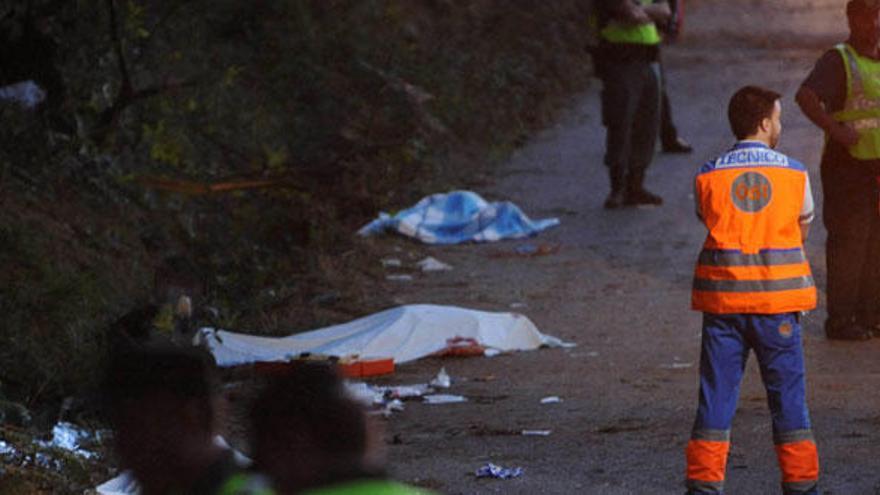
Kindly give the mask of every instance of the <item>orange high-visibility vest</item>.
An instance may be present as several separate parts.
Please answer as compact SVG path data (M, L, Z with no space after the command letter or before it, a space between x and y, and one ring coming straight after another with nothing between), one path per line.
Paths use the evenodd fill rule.
M773 314L813 309L816 305L816 291L801 239L800 219L807 183L807 171L802 164L757 142L741 141L727 153L703 166L695 178L695 196L701 216L708 229L708 234L696 265L692 295L692 309L716 314L735 313Z

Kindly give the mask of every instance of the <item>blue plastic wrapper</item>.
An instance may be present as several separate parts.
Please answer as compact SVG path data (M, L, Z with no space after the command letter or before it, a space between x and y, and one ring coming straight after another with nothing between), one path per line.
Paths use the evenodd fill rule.
M506 468L489 463L484 466L479 468L475 473L477 478L489 477L501 479L506 479L520 477L524 470L520 467Z

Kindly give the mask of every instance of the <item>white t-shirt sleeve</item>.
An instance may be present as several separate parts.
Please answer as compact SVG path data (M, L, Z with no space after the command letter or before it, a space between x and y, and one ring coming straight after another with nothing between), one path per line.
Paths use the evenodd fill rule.
M814 201L811 189L809 174L807 172L804 189L804 197L799 219L799 223L803 225L810 224L813 220L815 215L814 206Z

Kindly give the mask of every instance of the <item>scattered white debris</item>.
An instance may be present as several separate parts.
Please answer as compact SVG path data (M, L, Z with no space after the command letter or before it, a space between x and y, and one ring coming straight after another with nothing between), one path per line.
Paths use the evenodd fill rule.
M559 403L563 401L560 397L556 396L549 396L541 399L539 403L544 404Z
M457 395L441 394L434 394L432 395L427 395L423 396L424 403L429 404L446 404L467 402L467 399L465 397Z
M690 362L673 362L675 363L661 365L660 367L666 369L684 369L691 368L694 364Z
M45 469L50 469L56 471L61 471L63 468L63 463L59 460L49 455L42 452L37 452L34 457L34 461L35 465Z
M386 386L376 387L376 388L381 391L387 396L403 399L409 398L420 397L432 391L431 387L427 384L417 384L413 385Z
M401 411L405 408L402 400L424 396L429 393L433 392L433 388L427 384L392 386L369 385L363 382L346 382L346 390L350 397L367 407L381 405L383 409L373 412L377 414L381 414L386 417L390 416L392 412Z
M508 306L512 309L523 309L528 307L527 303L521 302L513 302Z
M36 444L42 447L63 449L83 458L90 459L98 456L97 454L81 448L82 441L90 439L91 435L87 430L78 427L68 422L59 422L53 427L52 434L52 439L49 441L35 441Z
M476 478L488 477L502 479L508 479L522 476L523 470L521 467L507 468L489 463L475 471Z
M382 266L387 268L390 267L401 267L402 263L400 259L394 258L387 258L381 260Z
M380 411L383 417L388 418L395 412L399 412L403 411L405 407L403 402L398 399L393 399L385 405L384 409Z
M390 275L387 275L386 278L387 280L392 281L408 282L413 280L413 276L412 275L404 274L394 274Z
M552 432L552 430L522 430L521 434L524 436L549 436Z
M447 271L452 270L452 266L436 259L432 257L428 257L418 262L417 261L417 265L423 272L442 271Z
M449 388L451 385L451 379L443 366L438 373L436 377L430 381L430 385L434 387L441 388Z
M11 456L17 453L16 449L10 444L0 439L0 456Z
M14 101L29 109L35 107L40 103L45 100L46 95L45 91L32 80L28 80L0 87L0 99Z
M374 388L363 382L346 382L345 387L349 397L365 406L370 406L383 403L383 393L376 390Z

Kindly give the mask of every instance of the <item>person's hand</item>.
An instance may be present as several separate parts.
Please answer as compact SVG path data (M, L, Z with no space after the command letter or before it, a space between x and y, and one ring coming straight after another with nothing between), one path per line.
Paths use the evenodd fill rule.
M627 14L627 20L631 23L635 25L647 24L653 22L653 20L649 15L644 8L638 6L634 5L630 5Z
M643 6L643 10L648 17L653 21L660 24L665 24L670 20L672 13L668 3L664 2Z
M845 124L840 122L836 122L829 128L828 133L832 140L848 148L857 144L859 140L859 135L857 131Z

